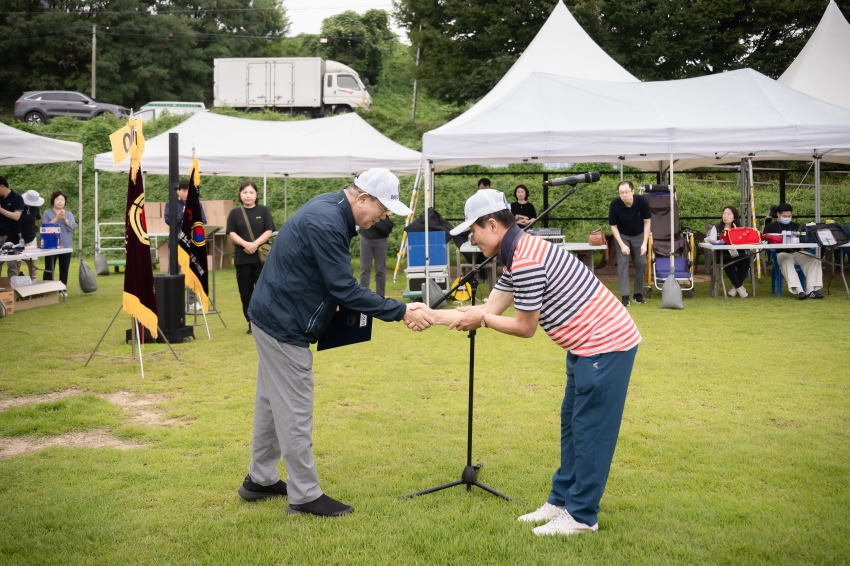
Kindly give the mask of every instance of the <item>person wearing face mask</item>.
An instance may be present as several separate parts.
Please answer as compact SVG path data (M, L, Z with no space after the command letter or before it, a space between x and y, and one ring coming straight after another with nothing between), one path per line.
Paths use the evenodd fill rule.
M251 299L248 314L259 357L249 473L238 490L239 496L249 501L272 497L289 497L288 514L307 514L328 517L337 517L351 513L353 508L324 494L320 486L312 446L313 405L313 357L310 348L327 330L338 307L343 306L388 322L403 320L412 330L424 330L434 321L420 305L404 304L394 299L381 297L357 283L351 265L350 242L357 234L357 227L368 230L391 213L406 217L412 211L399 201L399 181L390 170L377 168L365 171L343 190L315 197L299 208L282 227L265 264ZM282 481L277 467L282 455L288 475L288 482Z
M737 295L745 299L748 295L743 285L743 282L749 271L749 261L745 259L741 259L740 253L735 250L728 251L724 250L722 252L725 266L724 270L732 284L732 288L728 294L733 297ZM728 206L723 209L721 222L712 227L706 236L705 241L709 242L722 240L722 235L724 230L740 227L740 217L737 209L733 206Z
M801 301L808 298L819 299L824 298L821 292L823 275L821 262L815 258L800 252L783 252L777 252L777 258L781 272L787 283L789 291L797 295ZM778 217L776 222L769 223L764 230L764 234L780 234L784 231L798 232L801 226L793 221L793 207L787 203L782 203L777 208ZM800 266L805 276L806 288L803 289L794 265Z

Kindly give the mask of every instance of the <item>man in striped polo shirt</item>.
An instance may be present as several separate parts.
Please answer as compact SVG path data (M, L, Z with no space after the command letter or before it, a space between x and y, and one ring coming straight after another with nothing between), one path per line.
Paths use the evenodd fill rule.
M641 337L636 326L621 302L574 256L557 246L522 231L515 223L505 196L496 190L480 190L466 201L464 223L453 230L452 235L471 229L474 242L487 257L496 253L505 267L504 273L484 305L434 312L434 322L463 331L488 327L503 333L530 339L540 325L553 341L568 351L566 363L567 383L561 410L561 462L552 479L552 487L547 502L534 512L518 517L523 522L547 522L533 530L536 535L567 535L598 531L597 515L615 449L634 360ZM500 316L512 303L517 317Z

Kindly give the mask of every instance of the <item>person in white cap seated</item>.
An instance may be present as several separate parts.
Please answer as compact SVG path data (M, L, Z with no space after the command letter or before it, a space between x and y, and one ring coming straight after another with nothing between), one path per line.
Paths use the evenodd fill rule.
M37 241L38 235L37 224L41 217L40 206L44 205L44 200L36 190L28 190L22 195L24 203L24 209L21 215L21 237L24 242L26 250L32 250L37 249ZM37 281L35 261L31 259L25 260L28 267L28 273L33 282Z
M553 475L551 489L546 503L534 512L518 517L521 522L545 523L532 531L537 535L570 535L598 531L597 515L615 449L634 360L641 337L635 324L621 302L575 257L558 246L524 232L516 224L505 196L496 190L479 190L465 204L465 222L454 229L453 234L471 229L473 241L487 257L496 254L505 267L503 274L484 305L432 312L435 323L459 330L488 329L530 339L540 325L554 342L566 350L566 388L561 410L561 464ZM511 303L515 308L515 317L502 316Z
M402 321L413 330L425 330L433 320L420 305L406 305L394 299L384 298L359 285L353 274L349 245L357 233L357 227L368 229L391 213L406 216L411 212L399 199L399 180L387 169L371 169L361 174L346 189L312 198L287 220L276 238L253 293L248 310L259 358L249 473L237 492L245 500L289 496L287 513L335 517L351 513L353 508L324 494L320 487L312 446L313 404L313 360L310 348L326 331L337 308L343 306L385 321ZM288 476L287 482L282 481L277 467L282 455Z

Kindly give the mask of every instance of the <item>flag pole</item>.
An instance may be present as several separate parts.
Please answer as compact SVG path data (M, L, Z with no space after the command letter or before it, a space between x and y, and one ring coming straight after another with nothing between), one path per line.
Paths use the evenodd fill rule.
M143 355L141 348L141 342L138 329L138 321L134 316L133 321L133 328L138 349L139 353L139 358L141 373L141 378L144 379Z

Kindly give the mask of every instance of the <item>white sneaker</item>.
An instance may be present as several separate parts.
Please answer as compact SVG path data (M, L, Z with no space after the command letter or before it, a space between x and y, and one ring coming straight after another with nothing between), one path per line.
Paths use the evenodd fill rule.
M521 522L528 522L532 523L547 522L552 520L559 516L562 512L566 512L564 507L555 506L547 502L545 504L533 512L520 516L517 520Z
M548 523L544 525L537 527L533 530L534 534L539 536L552 535L568 535L590 533L598 531L598 523L592 526L581 523L577 521L564 509L559 516Z
M738 287L737 292L738 290L738 294L741 298L745 298L749 296L748 295L744 287L742 286L740 287Z
M733 288L729 290L727 294L732 297L735 297L737 294L737 292L735 288Z

